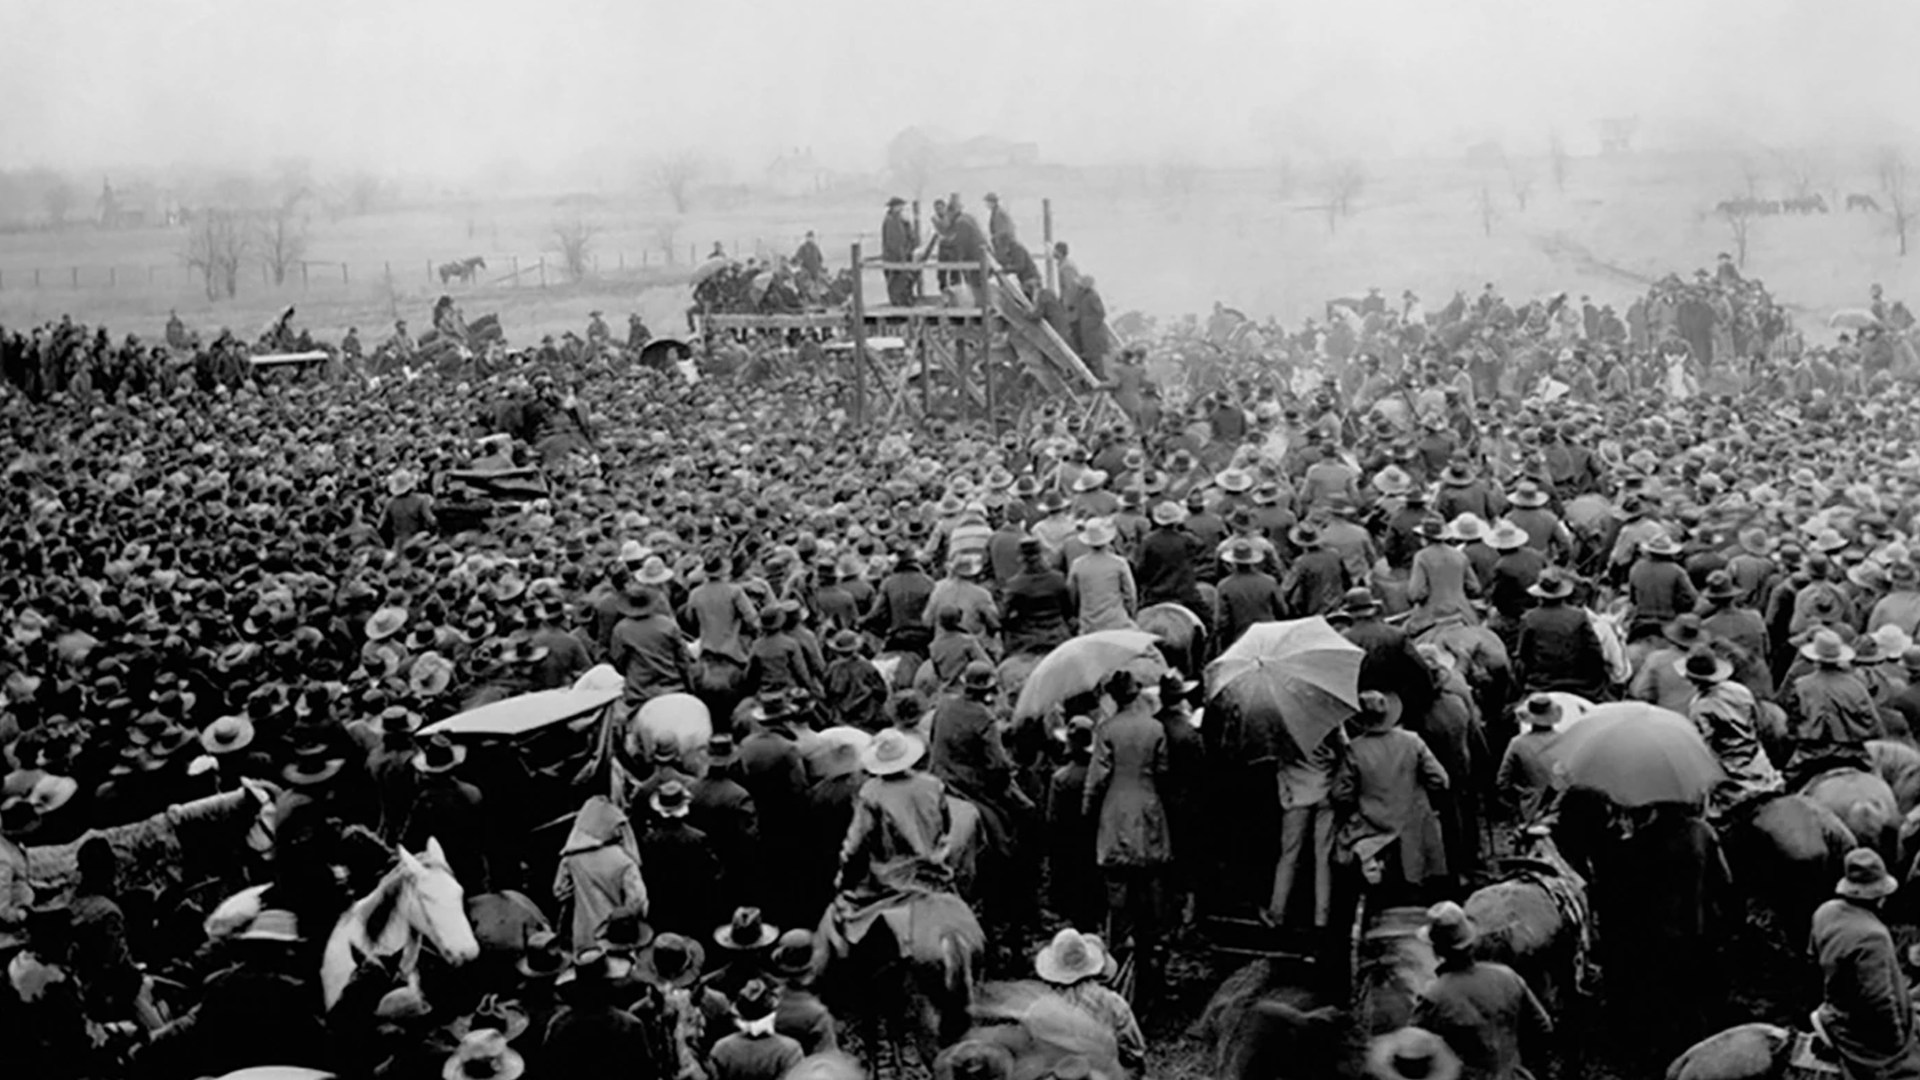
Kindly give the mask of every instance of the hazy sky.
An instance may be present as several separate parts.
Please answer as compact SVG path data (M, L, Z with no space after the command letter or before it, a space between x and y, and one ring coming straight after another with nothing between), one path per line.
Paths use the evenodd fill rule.
M1579 147L1600 115L1640 114L1654 133L1679 121L1718 125L1767 142L1883 138L1920 90L1920 4L1901 0L995 0L958 3L795 0L0 0L0 164L84 168L189 162L248 166L302 154L327 169L362 165L451 175L481 173L500 160L622 163L691 145L754 169L782 145L808 146L838 168L879 169L885 140L911 123L1039 141L1045 159L1076 164L1145 159L1257 160L1269 152L1261 124L1316 152L1450 152L1479 137L1537 146L1556 127Z

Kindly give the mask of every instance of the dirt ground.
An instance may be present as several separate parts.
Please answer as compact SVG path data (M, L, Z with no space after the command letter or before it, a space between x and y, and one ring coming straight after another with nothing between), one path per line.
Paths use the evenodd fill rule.
M1456 161L1375 162L1351 216L1329 222L1307 176L1288 191L1275 170L1032 169L937 176L924 197L955 189L977 210L981 194L995 189L1038 256L1042 198L1051 200L1054 237L1071 242L1077 266L1096 277L1111 316L1135 309L1164 318L1208 311L1216 299L1260 319L1270 314L1292 323L1321 311L1325 300L1379 286L1391 297L1410 287L1435 309L1457 289L1473 295L1489 280L1511 297L1561 290L1622 306L1660 274L1706 266L1733 241L1709 208L1741 182L1733 162L1717 157L1648 154L1574 160L1564 191L1553 188L1542 162L1516 166L1531 176L1524 210L1509 178ZM788 252L813 228L831 264L845 264L852 242L875 248L885 190L854 190L801 199L767 198L725 206L697 201L682 217L638 195L615 193L450 201L337 221L311 219L308 274L278 287L263 285L257 264L244 268L238 297L211 302L182 261L183 230L14 234L0 239L0 323L31 323L68 313L122 330L157 333L171 308L197 328L252 331L288 304L299 305L299 322L328 337L356 324L365 338L400 315L422 324L433 297L449 291L470 317L497 311L516 344L584 325L589 309L604 308L618 331L628 311L639 311L656 327L676 326L687 303L688 258L720 242L736 253ZM1753 226L1747 268L1798 308L1809 332L1835 307L1859 305L1874 281L1898 298L1920 292L1920 260L1900 260L1883 214L1835 214L1761 219ZM563 283L551 266L543 289L535 268L543 255L553 263L552 228L577 219L597 227L597 270L581 283ZM441 287L431 271L437 263L476 254L489 262L476 284ZM1872 184L1836 166L1829 203ZM1476 209L1483 186L1498 208L1490 223Z

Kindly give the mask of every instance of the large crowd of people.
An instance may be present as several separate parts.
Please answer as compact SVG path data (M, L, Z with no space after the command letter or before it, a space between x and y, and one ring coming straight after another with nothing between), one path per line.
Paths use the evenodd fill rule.
M1460 905L1513 848L1512 829L1551 820L1591 899L1596 993L1622 1060L1663 1064L1715 1029L1754 1018L1804 1025L1806 1003L1847 1076L1920 1076L1920 1047L1885 912L1904 872L1896 843L1861 834L1821 896L1788 913L1813 935L1812 959L1762 1017L1731 986L1755 882L1720 847L1745 814L1841 767L1879 775L1920 714L1920 551L1912 547L1920 410L1905 395L1869 393L1894 367L1823 381L1743 378L1719 391L1610 375L1654 362L1663 341L1498 317L1493 301L1449 317L1367 318L1295 338L1284 363L1325 376L1304 392L1254 365L1199 391L1159 386L1131 348L1109 371L1118 419L1087 427L1073 410L1032 402L1014 418L927 417L888 429L850 421L835 370L802 365L765 380L685 379L590 352L513 354L502 370L383 379L254 369L230 339L180 350L63 321L0 336L0 516L1 991L8 1060L32 1076L211 1076L259 1065L304 1065L343 1076L763 1078L864 1075L878 1049L846 1034L871 1001L830 976L871 928L917 873L963 883L985 926L983 978L1028 978L1097 1035L1072 1060L1017 1074L1013 1053L968 1040L932 1063L941 1076L1139 1074L1151 1051L1138 1018L1167 1000L1168 959L1218 915L1244 914L1279 945L1344 967L1356 908L1422 907L1440 972L1371 1075L1525 1075L1561 1053L1541 987L1474 952L1481 931ZM1310 746L1208 684L1207 664L1258 624L1319 616L1361 649L1357 706ZM1568 785L1553 748L1580 702L1643 700L1685 717L1720 764L1720 781L1696 798L1625 800ZM392 870L457 879L482 948L464 967L346 947L347 987L322 987L342 921L401 918L354 902ZM489 703L572 686L604 664L619 695L606 739L577 726L561 761L595 760L595 785L572 784L547 745L420 734L423 727ZM1145 628L1161 636L1157 663L1106 667L1016 716L1026 676L1081 634ZM454 518L434 480L539 465L545 493ZM670 695L693 695L712 718L705 746L646 740L626 719ZM258 828L191 836L183 807L258 801ZM1757 313L1735 325L1734 354L1787 335ZM1724 286L1754 313L1775 311L1758 286ZM1557 359L1524 380L1513 371L1548 340ZM1861 350L1846 344L1817 362L1859 371ZM563 828L527 817L559 792Z

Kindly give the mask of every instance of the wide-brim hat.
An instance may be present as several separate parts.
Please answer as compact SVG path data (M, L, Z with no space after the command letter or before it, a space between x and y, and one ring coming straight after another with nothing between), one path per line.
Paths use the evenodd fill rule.
M1397 466L1389 465L1376 474L1372 481L1372 486L1383 496L1392 497L1404 495L1414 487L1411 476Z
M71 777L49 774L40 777L26 794L25 801L38 814L51 814L63 808L77 793L79 786L78 781Z
M1079 534L1080 541L1090 547L1103 547L1112 544L1118 535L1109 518L1095 518L1087 521L1082 527Z
M1743 595L1743 591L1725 571L1716 571L1710 574L1706 585L1701 594L1704 598L1711 600L1729 600L1738 598Z
M541 979L555 978L571 966L572 958L565 949L557 934L550 931L541 931L530 936L515 963L515 968L524 978Z
M1534 585L1528 587L1527 592L1534 597L1541 599L1564 599L1571 596L1574 590L1574 583L1564 575L1543 573Z
M1223 557L1226 562L1238 565L1258 565L1262 560L1262 556L1251 541L1241 537L1229 543Z
M365 622L365 635L369 641L383 641L392 637L405 626L409 613L404 607L390 606L378 610Z
M1727 681L1733 673L1733 666L1728 660L1703 648L1690 651L1688 655L1675 661L1672 669L1683 677L1699 682L1715 684Z
M1304 549L1318 546L1322 541L1322 534L1318 527L1308 522L1302 522L1297 524L1288 531L1288 540L1297 547Z
M1531 482L1521 482L1507 499L1512 506L1523 508L1535 508L1546 505L1550 499L1547 493Z
M1485 543L1491 548L1497 551L1516 550L1528 544L1529 536L1525 531L1512 523L1504 520L1495 525L1485 537Z
M1072 486L1073 490L1077 493L1084 493L1103 488L1110 476L1105 470L1089 468L1076 477Z
M1449 529L1445 522L1437 518L1425 518L1417 525L1415 530L1417 535L1429 541L1437 541L1446 539L1449 534Z
M412 492L417 487L417 480L412 473L406 470L397 470L388 476L386 485L390 495L397 497Z
M1840 639L1838 635L1829 630L1818 630L1812 637L1798 652L1802 657L1820 664L1837 665L1851 662L1856 657L1856 651Z
M1459 1080L1463 1070L1461 1058L1438 1036L1419 1027L1406 1027L1377 1036L1368 1047L1365 1065L1366 1075L1372 1080Z
M1889 874L1881 856L1871 848L1855 848L1845 856L1843 876L1835 888L1836 895L1853 899L1870 900L1883 898L1898 890L1899 882Z
M1640 554L1645 555L1659 555L1663 557L1680 554L1680 546L1674 543L1674 538L1662 532L1657 536L1650 536L1640 543Z
M251 720L243 715L229 715L217 719L208 724L200 733L199 740L206 752L217 755L239 751L250 745L255 738L256 730Z
M1443 901L1428 909L1428 923L1417 932L1420 939L1431 944L1436 951L1463 951L1470 948L1479 938L1479 932L1473 921L1459 904L1449 901Z
M442 1080L518 1080L525 1072L525 1059L509 1047L504 1033L491 1027L468 1032L442 1069Z
M1110 957L1102 942L1095 936L1082 934L1070 927L1059 931L1054 937L1034 958L1035 973L1044 981L1057 985L1070 985L1107 974Z
M779 929L765 922L760 909L753 907L742 907L736 909L730 922L717 928L713 934L715 943L725 949L736 951L748 951L766 948L779 938Z
M408 681L409 687L415 694L426 697L433 697L445 692L452 680L454 673L454 666L447 658L435 651L427 651L417 658L409 670Z
M862 769L871 776L884 776L904 772L913 767L924 756L926 748L919 738L896 728L889 728L877 733L874 738L859 754Z
M1365 616L1377 613L1380 609L1375 596L1369 588L1357 587L1348 590L1343 599L1341 610L1351 616Z
M636 967L642 976L655 983L680 988L692 985L699 977L705 966L704 946L700 942L676 933L660 933L651 945L637 958Z
M1680 615L1662 626L1662 633L1668 641L1681 646L1691 646L1704 640L1708 636L1708 632L1702 620L1696 615L1689 613Z
M1237 494L1244 493L1252 489L1255 482L1253 476L1245 470L1237 468L1229 468L1217 474L1214 480L1215 485L1224 491Z
M1154 505L1150 515L1154 524L1165 527L1179 525L1187 519L1186 509L1173 501L1163 501Z
M443 733L430 738L410 760L413 768L422 773L437 774L448 772L456 768L466 760L469 752L466 746L455 743Z
M1467 486L1473 482L1473 474L1469 467L1459 462L1455 462L1448 465L1442 476L1442 483L1448 486Z

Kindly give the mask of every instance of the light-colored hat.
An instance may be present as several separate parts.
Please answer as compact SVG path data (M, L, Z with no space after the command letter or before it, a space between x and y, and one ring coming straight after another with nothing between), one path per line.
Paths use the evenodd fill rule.
M1463 1066L1460 1058L1438 1035L1418 1027L1406 1027L1376 1037L1369 1046L1366 1059L1366 1071L1371 1080L1459 1080Z
M1485 541L1489 547L1497 551L1517 550L1528 543L1529 537L1527 533L1509 520L1501 519L1487 535Z
M1116 538L1117 533L1110 519L1104 518L1094 518L1087 521L1080 530L1080 540L1090 547L1097 548L1105 547L1112 544Z
M1381 495L1390 497L1404 495L1413 488L1413 482L1411 476L1398 466L1390 464L1379 471L1373 479L1372 484Z
M674 573L659 555L651 555L646 557L643 563L635 574L635 579L643 585L656 586L672 580Z
M408 610L394 605L377 610L365 623L365 634L369 641L382 641L392 637L404 627L408 619Z
M1685 678L1699 682L1713 684L1724 682L1733 674L1733 666L1729 661L1713 652L1709 646L1701 644L1693 647L1685 657L1674 662L1673 669Z
M1042 980L1057 985L1069 985L1107 973L1110 957L1098 937L1081 933L1069 927L1061 930L1035 957L1035 971Z
M239 751L250 745L255 736L255 728L251 720L245 715L229 715L217 719L208 724L200 734L200 742L207 752L215 755Z
M396 497L411 493L417 487L417 479L411 471L406 469L397 469L388 476L387 487L391 495Z
M1563 715L1562 706L1549 695L1545 693L1536 693L1529 696L1524 703L1523 715L1529 724L1551 728L1559 723Z
M904 772L920 760L926 749L920 740L907 732L894 728L881 730L860 754L862 768L871 776L885 776Z
M1837 884L1835 890L1836 895L1853 899L1878 899L1890 895L1898 889L1899 882L1889 874L1880 855L1871 848L1859 847L1849 852L1844 859L1843 877Z
M1255 482L1253 476L1245 470L1237 468L1229 468L1217 474L1214 481L1216 486L1230 493L1244 493L1252 489Z
M1073 490L1077 493L1089 492L1103 487L1109 479L1109 474L1103 470L1093 468L1089 468L1080 473L1073 483Z
M1437 952L1459 952L1470 948L1478 938L1478 932L1471 920L1460 905L1451 901L1443 901L1430 908L1428 912L1429 923L1420 930L1420 937L1430 943Z
M443 1068L442 1080L517 1080L525 1073L525 1061L519 1053L511 1049L504 1033L491 1027L468 1032Z
M1802 657L1823 665L1837 666L1852 662L1857 652L1843 641L1832 630L1820 629L1799 651Z
M1470 513L1463 513L1455 517L1447 526L1450 538L1462 542L1472 542L1481 540L1487 535L1487 526L1485 521L1477 515Z
M1187 517L1187 513L1184 507L1173 501L1162 501L1154 506L1151 513L1153 523L1160 526L1174 526L1183 523Z

